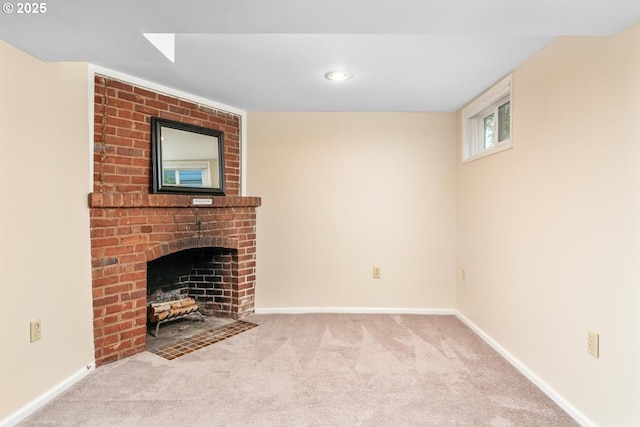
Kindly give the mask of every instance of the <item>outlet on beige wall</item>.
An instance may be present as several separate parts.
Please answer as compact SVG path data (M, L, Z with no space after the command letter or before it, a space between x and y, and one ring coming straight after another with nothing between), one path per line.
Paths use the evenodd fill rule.
M250 113L248 117L247 194L261 196L263 202L258 215L256 307L260 308L307 307L453 308L454 301L455 265L455 115L450 113ZM371 281L371 259L384 265L384 279Z
M93 347L91 293L91 269L87 196L90 191L90 145L88 103L89 74L87 63L43 63L0 40L0 127L1 131L0 154L6 176L21 178L2 189L0 216L0 281L3 299L10 302L0 312L0 324L6 326L3 336L4 349L0 364L0 424L9 415L38 398L93 362ZM42 318L46 323L44 330L29 322Z

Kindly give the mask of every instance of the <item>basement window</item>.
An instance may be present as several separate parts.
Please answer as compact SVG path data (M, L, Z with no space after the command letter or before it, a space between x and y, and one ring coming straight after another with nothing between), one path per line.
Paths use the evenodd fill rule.
M470 161L512 148L512 131L511 86L511 74L464 108L462 113L463 127L462 163Z

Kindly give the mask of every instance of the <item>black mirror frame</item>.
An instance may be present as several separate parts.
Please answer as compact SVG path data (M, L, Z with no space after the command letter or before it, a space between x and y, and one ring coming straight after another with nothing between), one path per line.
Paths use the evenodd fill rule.
M190 124L156 117L151 117L151 147L152 169L152 193L179 194L204 195L225 195L224 140L224 132ZM216 137L218 140L218 177L219 187L195 187L185 186L163 185L162 149L161 144L162 128L164 127Z

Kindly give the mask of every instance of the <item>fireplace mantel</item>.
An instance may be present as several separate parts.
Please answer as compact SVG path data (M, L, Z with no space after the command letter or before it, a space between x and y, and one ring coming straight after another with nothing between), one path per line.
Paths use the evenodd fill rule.
M259 207L261 203L261 197L227 196L178 195L105 192L95 192L89 194L89 207L94 208L123 208L148 207L185 208L189 207L206 209L211 208L240 207ZM210 200L210 204L202 204L203 200Z

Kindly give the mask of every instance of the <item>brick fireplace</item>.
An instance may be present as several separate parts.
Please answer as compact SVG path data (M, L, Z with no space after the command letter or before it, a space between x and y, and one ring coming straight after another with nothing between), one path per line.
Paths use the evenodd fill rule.
M240 116L201 105L104 76L96 75L94 109L94 188L89 197L92 258L92 279L95 359L99 366L146 350L147 265L164 257L186 251L201 250L220 257L211 261L211 268L224 264L224 278L219 286L196 286L194 292L215 297L201 300L204 313L240 319L254 311L256 235L255 231L256 209L261 203L260 197L240 197ZM151 134L150 119L154 116L224 131L226 196L151 194ZM201 205L204 198L211 205Z

